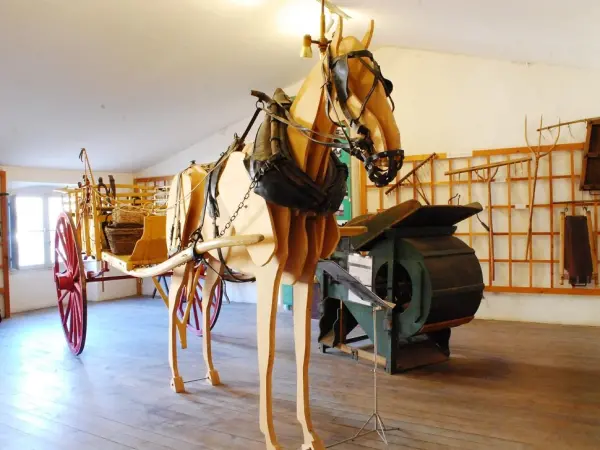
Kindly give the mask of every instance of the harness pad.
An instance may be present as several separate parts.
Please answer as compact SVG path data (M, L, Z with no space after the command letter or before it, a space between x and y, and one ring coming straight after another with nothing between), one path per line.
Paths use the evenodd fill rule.
M292 101L279 87L267 106L269 112L258 130L252 153L245 157L244 164L252 180L259 174L254 192L266 200L275 204L304 212L311 212L321 215L331 214L337 212L347 192L348 167L340 161L332 150L329 154L330 159L324 181L322 185L316 183L302 170L298 167L291 153L287 133L287 125L272 117L272 114L279 117L288 117Z

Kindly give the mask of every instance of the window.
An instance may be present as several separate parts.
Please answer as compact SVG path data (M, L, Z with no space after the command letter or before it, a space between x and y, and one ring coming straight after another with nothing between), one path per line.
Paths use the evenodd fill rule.
M17 195L14 200L14 210L16 231L15 238L17 248L15 265L19 268L51 266L54 259L54 236L56 223L59 215L62 210L62 198L54 196Z

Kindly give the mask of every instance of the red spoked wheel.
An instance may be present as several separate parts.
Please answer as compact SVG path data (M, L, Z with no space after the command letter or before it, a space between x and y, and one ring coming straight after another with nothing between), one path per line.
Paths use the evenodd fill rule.
M85 344L87 324L87 307L86 282L81 251L77 238L75 226L71 217L63 211L59 216L56 228L54 244L54 278L56 286L59 312L64 333L70 349L73 354L78 355L83 352Z
M189 314L187 322L187 327L195 334L200 337L203 335L202 300L202 290L207 269L205 265L201 265L200 271L193 302L189 307ZM213 329L219 316L222 304L223 290L222 280L216 284L214 293L211 299L211 306L210 329ZM187 288L183 287L178 309L178 317L183 321L188 304Z

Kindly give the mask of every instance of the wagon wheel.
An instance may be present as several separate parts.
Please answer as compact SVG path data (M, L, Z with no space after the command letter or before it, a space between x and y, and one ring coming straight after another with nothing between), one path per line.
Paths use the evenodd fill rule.
M190 306L190 310L187 323L187 327L195 334L200 337L203 335L202 300L202 289L206 271L206 266L202 265L200 268L199 276L194 297L194 300ZM211 301L211 308L210 329L212 330L219 316L222 304L223 290L222 281L218 281ZM184 285L178 307L178 317L183 321L187 306L187 289Z
M54 264L54 278L56 286L59 312L64 333L71 352L78 356L84 349L86 336L87 322L87 307L86 282L80 246L77 239L76 229L72 219L67 213L63 212L59 216L56 227L55 237Z

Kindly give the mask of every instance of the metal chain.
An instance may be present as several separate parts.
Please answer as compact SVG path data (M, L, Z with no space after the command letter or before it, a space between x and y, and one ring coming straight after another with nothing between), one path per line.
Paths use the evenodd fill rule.
M270 162L266 162L264 166L256 173L251 182L247 191L244 196L242 200L238 205L236 209L230 217L227 223L223 227L223 228L217 237L222 237L231 226L233 222L237 217L242 208L244 207L246 202L249 198L251 193L257 185L260 179L268 169L269 170L272 166Z

